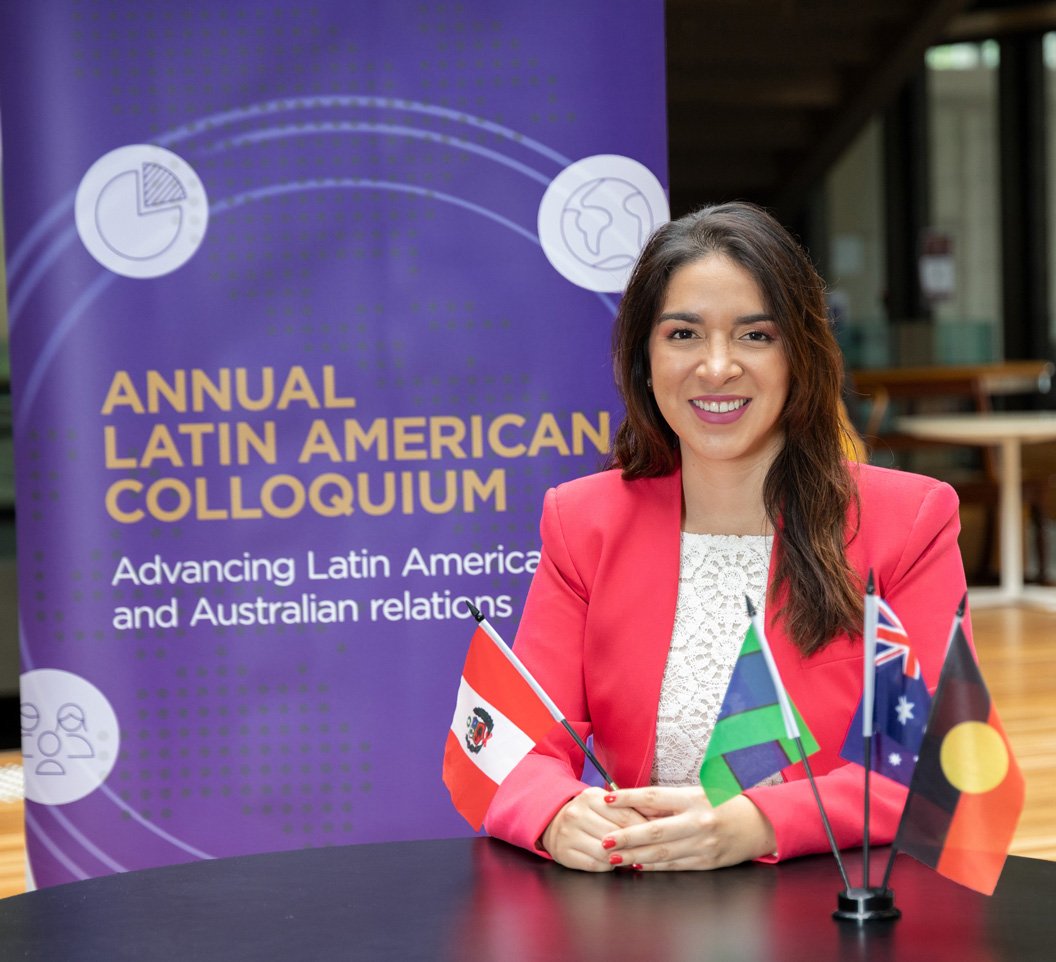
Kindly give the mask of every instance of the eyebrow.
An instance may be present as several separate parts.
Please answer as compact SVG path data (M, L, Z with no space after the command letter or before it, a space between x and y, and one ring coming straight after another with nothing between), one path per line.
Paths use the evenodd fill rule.
M657 323L673 320L689 323L702 323L698 315L688 312L676 312L663 312L657 319ZM734 319L734 324L740 326L764 322L776 323L775 317L771 314L763 312L763 313L745 315Z

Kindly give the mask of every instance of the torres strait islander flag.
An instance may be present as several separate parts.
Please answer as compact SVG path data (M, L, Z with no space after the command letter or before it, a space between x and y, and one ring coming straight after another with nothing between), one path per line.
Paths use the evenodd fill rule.
M561 718L560 713L508 647L479 624L472 638L463 669L454 715L447 737L443 765L443 779L456 809L475 829L479 830L491 801L500 784L512 770Z
M781 708L780 677L776 678L767 661L755 623L748 630L736 663L707 748L700 772L700 781L711 804L716 806L800 760L794 737L789 735ZM819 746L794 705L789 700L788 705L798 727L806 756L816 752Z
M893 845L948 878L984 894L993 894L1024 803L1024 781L966 638L958 624L953 636L940 677L900 825Z

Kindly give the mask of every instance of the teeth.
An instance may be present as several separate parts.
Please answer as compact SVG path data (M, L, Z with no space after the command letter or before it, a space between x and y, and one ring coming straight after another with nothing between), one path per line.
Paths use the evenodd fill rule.
M696 407L702 410L712 413L725 413L736 410L742 407L747 403L747 399L739 399L734 401L724 402L691 400L691 403Z

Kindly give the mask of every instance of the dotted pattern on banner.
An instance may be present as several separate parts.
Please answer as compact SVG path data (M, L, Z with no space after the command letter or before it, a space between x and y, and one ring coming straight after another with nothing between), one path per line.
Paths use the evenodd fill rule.
M317 12L311 4L281 11L288 28L281 37L282 57L269 57L267 44L279 42L270 28L272 4L152 5L109 11L95 0L73 3L70 14L77 28L105 38L108 43L75 50L74 75L83 79L113 78L107 105L113 116L136 118L142 113L143 87L174 102L178 114L195 117L210 99L221 104L240 103L244 93L240 59L262 59L280 72L281 85L291 96L316 94L319 88L313 65L319 60ZM581 122L578 113L563 103L557 78L540 70L537 58L525 55L517 37L502 37L490 31L479 8L467 11L462 3L407 3L408 32L431 38L430 51L417 65L440 100L466 111L481 111L507 98L516 104L529 92L535 107L528 118L536 127L569 128ZM367 89L398 98L403 93L401 65L355 40L335 35L329 45L328 89ZM195 82L184 84L182 64L196 63ZM516 119L500 112L491 119L507 125Z
M175 686L139 689L136 719L123 730L122 764L117 783L119 796L147 819L165 824L179 807L222 799L239 804L242 815L278 821L284 834L298 837L298 845L336 843L355 831L355 798L372 793L372 743L353 737L349 723L333 720L329 685L295 680L274 685L248 683L249 669L245 664L227 664L228 649L217 647L213 665L177 669ZM308 674L304 665L297 668L301 680Z
M451 213L437 204L390 193L383 201L322 189L254 202L254 191L278 185L325 187L339 174L407 180L415 189L454 193L473 176L478 161L452 144L475 136L457 122L419 125L414 136L390 133L383 125L414 127L393 109L407 94L404 65L380 51L337 36L319 48L318 7L281 11L290 28L276 38L272 4L145 5L108 12L105 4L73 1L70 7L80 35L107 41L73 46L76 74L112 87L102 104L128 129L173 130L150 116L184 119L260 107L250 123L191 122L198 155L228 208L210 237L209 279L228 294L222 309L236 319L252 318L268 358L293 358L311 368L333 363L363 393L393 394L417 412L545 410L559 402L514 350L516 363L497 369L488 364L495 341L508 345L531 318L523 303L489 305L486 293L456 286L435 294L428 280L439 227ZM48 637L52 654L89 674L113 670L143 679L121 704L122 750L110 784L136 813L163 826L219 800L303 845L338 843L357 832L356 811L387 776L388 744L374 757L371 737L377 726L358 723L333 666L353 664L357 646L347 633L316 625L121 630L112 629L104 613L115 605L156 606L176 599L183 610L203 596L228 605L261 592L248 584L110 586L116 562L123 556L201 556L202 524L144 522L87 533L72 563L49 537L30 555L27 618L33 621L33 643ZM558 144L579 121L563 104L557 81L519 49L518 38L489 35L487 6L421 2L407 6L407 32L431 41L414 68L428 80L429 100ZM510 464L505 512L452 515L439 524L464 551L537 547L541 490L582 471L545 456ZM74 497L81 472L98 468L99 436L62 429L32 433L20 456L29 462L28 520L41 528L80 523ZM341 286L352 294L321 306L318 291L335 279L378 274L394 277L400 317L366 284ZM274 63L275 84L290 96L256 129L249 128L273 109L246 86L245 61ZM384 99L377 114L341 113L318 96L321 89L366 92ZM436 366L433 347L449 337L462 343L457 365ZM508 578L495 575L473 581L481 592L511 591ZM304 645L305 666L267 654ZM248 523L247 550L274 544ZM145 483L166 476L161 460L136 474ZM531 91L532 114L516 112L523 91ZM288 256L275 256L274 238L288 238ZM357 123L372 129L334 137ZM432 501L443 500L439 472ZM239 323L217 334L239 336ZM283 131L274 141L251 137ZM200 65L192 77L182 65Z

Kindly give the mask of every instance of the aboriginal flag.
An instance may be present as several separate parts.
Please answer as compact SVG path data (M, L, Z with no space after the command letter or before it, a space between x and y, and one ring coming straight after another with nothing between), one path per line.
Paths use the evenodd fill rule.
M985 894L993 894L1024 802L1024 781L965 636L958 624L951 641L932 706L901 822L893 845L948 878Z

